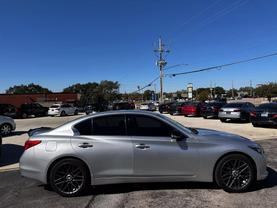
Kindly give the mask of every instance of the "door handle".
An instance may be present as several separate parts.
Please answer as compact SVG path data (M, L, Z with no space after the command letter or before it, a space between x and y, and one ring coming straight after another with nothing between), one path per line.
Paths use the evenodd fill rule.
M149 145L141 144L136 144L135 147L139 149L148 149L151 147Z
M93 145L89 143L83 143L78 146L81 148L89 148L93 147Z

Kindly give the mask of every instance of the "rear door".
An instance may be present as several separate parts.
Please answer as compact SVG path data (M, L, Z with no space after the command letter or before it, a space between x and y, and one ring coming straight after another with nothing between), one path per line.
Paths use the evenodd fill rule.
M199 159L197 148L197 140L187 137L180 141L172 140L171 135L173 131L178 131L163 121L160 120L151 116L143 115L127 115L127 122L128 134L132 135L134 154L134 175L140 177L162 177L166 176L173 177L181 176L186 177L191 177L197 174Z
M71 140L72 145L76 152L78 154L86 159L90 163L95 179L107 178L116 177L130 177L133 173L133 153L131 137L126 135L125 115L111 115L107 116L99 116L92 119L88 119L78 124L74 127L76 134Z

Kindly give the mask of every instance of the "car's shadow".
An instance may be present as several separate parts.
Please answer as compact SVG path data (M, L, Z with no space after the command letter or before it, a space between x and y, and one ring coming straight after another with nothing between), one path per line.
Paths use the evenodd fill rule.
M249 192L254 191L260 190L262 189L271 188L277 186L277 172L273 169L269 167L267 169L268 173L268 177L265 180L257 182L255 186L252 187L249 191Z
M169 182L165 183L137 183L119 184L105 185L101 185L89 188L82 196L93 195L114 194L129 193L135 191L146 191L161 190L165 190L188 189L186 190L193 189L202 189L215 190L220 189L215 183L197 182ZM277 172L271 168L268 167L269 174L266 180L261 181L256 183L253 187L245 192L251 192L260 190L270 188L277 186ZM48 186L45 186L45 189L50 190L52 189Z
M13 164L18 163L20 158L24 151L24 150L23 146L14 144L3 144L2 147L2 152L0 160L0 167Z

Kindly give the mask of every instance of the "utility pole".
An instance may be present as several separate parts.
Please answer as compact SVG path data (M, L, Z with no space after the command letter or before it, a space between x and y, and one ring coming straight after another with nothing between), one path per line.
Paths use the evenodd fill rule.
M158 41L158 49L155 49L154 52L157 52L159 56L159 60L157 62L158 67L159 65L160 75L160 102L163 102L163 78L164 74L163 73L164 67L165 67L167 63L164 58L164 53L168 53L170 51L165 49L165 46L162 41L161 36Z
M234 98L234 88L233 79L232 82L232 98Z
M252 84L252 80L250 80L250 97L253 97L253 91Z

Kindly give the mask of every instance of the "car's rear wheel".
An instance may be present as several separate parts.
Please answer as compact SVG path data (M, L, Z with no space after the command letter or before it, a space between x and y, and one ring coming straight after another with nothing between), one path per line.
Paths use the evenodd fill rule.
M60 115L61 116L66 116L66 115L65 111L62 111Z
M78 110L75 110L74 115L78 115Z
M62 196L71 197L80 195L87 187L89 183L89 174L84 163L76 159L65 159L56 163L51 170L49 176L49 183L50 185L53 189L55 191Z
M0 127L0 134L4 136L6 136L10 134L12 130L12 126L10 124L6 123L7 124L2 124Z
M204 119L207 119L207 116L203 116Z
M251 160L247 157L243 155L239 154L233 154L225 157L220 160L215 170L215 180L218 185L226 191L229 192L242 192L246 190L255 182L256 178L256 173L255 166L253 165Z
M219 120L222 122L226 122L226 119L222 118Z

